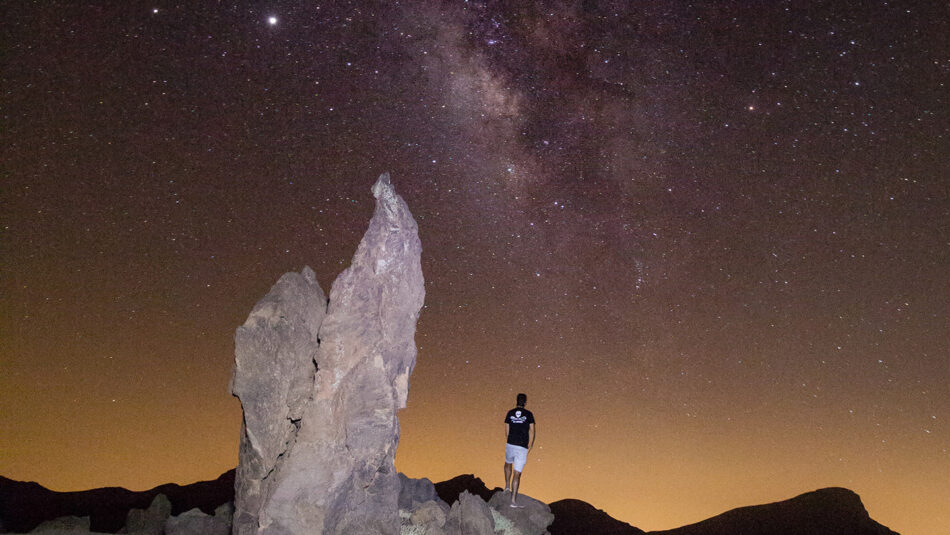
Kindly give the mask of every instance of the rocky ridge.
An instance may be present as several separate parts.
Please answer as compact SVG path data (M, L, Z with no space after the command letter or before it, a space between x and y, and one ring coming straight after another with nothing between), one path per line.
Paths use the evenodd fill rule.
M34 483L24 483L0 477L0 533L27 533L46 521L68 516L78 517L79 526L92 525L83 531L72 531L73 535L88 533L116 533L123 529L125 520L138 514L130 514L129 503L142 504L135 507L145 510L165 490L173 506L170 517L179 516L203 503L200 510L208 517L217 517L216 510L224 505L227 510L233 497L233 488L225 484L234 477L231 470L215 480L186 485L164 485L147 491L133 492L118 488L97 489L77 492L54 492ZM813 491L785 501L736 509L704 521L677 529L651 533L651 535L715 535L719 534L770 535L790 533L816 535L890 535L897 533L871 519L857 494L846 489L832 488ZM452 507L435 490L452 488L458 502L461 495L477 496L458 484L463 481L484 485L479 478L468 475L432 485L427 479L414 479L399 476L399 481L409 481L408 486L401 483L397 503L405 505L399 508L400 533L404 535L445 535ZM606 513L580 500L562 500L549 505L555 521L546 528L551 535L585 535L589 534L642 535L642 530L613 518ZM498 511L489 507L495 530L514 533ZM459 503L460 515L452 517L452 530L461 526L462 507ZM107 529L106 520L120 518ZM475 509L470 498L466 511ZM425 531L440 522L442 528Z

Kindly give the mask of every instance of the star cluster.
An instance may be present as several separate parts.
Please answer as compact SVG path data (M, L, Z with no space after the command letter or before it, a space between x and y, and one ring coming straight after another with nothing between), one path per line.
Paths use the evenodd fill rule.
M538 420L538 444L526 468L523 491L546 501L579 497L644 530L676 527L742 505L778 500L828 485L857 491L875 519L902 533L934 533L950 522L940 497L950 495L950 360L950 211L947 85L950 63L946 6L939 2L758 3L421 1L240 3L45 3L8 7L2 80L3 142L0 424L3 430L0 474L65 490L111 485L139 488L215 477L235 465L241 408L227 393L235 329L281 273L311 265L325 290L350 259L372 212L370 185L386 169L420 225L427 296L416 339L420 349L396 465L409 475L437 480L473 472L493 487L500 478L501 417L522 390Z

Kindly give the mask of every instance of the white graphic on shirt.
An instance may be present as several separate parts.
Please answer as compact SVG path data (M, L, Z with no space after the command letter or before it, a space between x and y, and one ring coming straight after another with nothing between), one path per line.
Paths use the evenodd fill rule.
M510 423L521 424L526 423L527 417L522 415L522 411L518 410L510 417Z

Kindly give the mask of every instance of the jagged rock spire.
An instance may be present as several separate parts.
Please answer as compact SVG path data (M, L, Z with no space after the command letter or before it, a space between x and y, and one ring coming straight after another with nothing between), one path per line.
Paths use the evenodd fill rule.
M372 188L377 207L350 266L332 284L328 303L311 269L286 274L254 308L245 324L237 330L232 392L241 400L244 416L239 465L235 485L236 495L233 533L237 535L264 534L390 534L398 532L398 478L393 463L400 433L396 411L406 405L410 375L416 360L414 332L425 294L417 225L403 200L394 190L385 172Z

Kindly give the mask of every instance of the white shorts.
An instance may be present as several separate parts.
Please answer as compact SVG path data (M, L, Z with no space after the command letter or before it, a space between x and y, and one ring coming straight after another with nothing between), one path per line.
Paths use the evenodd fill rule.
M506 444L505 453L505 464L514 464L514 470L522 473L527 460L528 448L510 444Z

